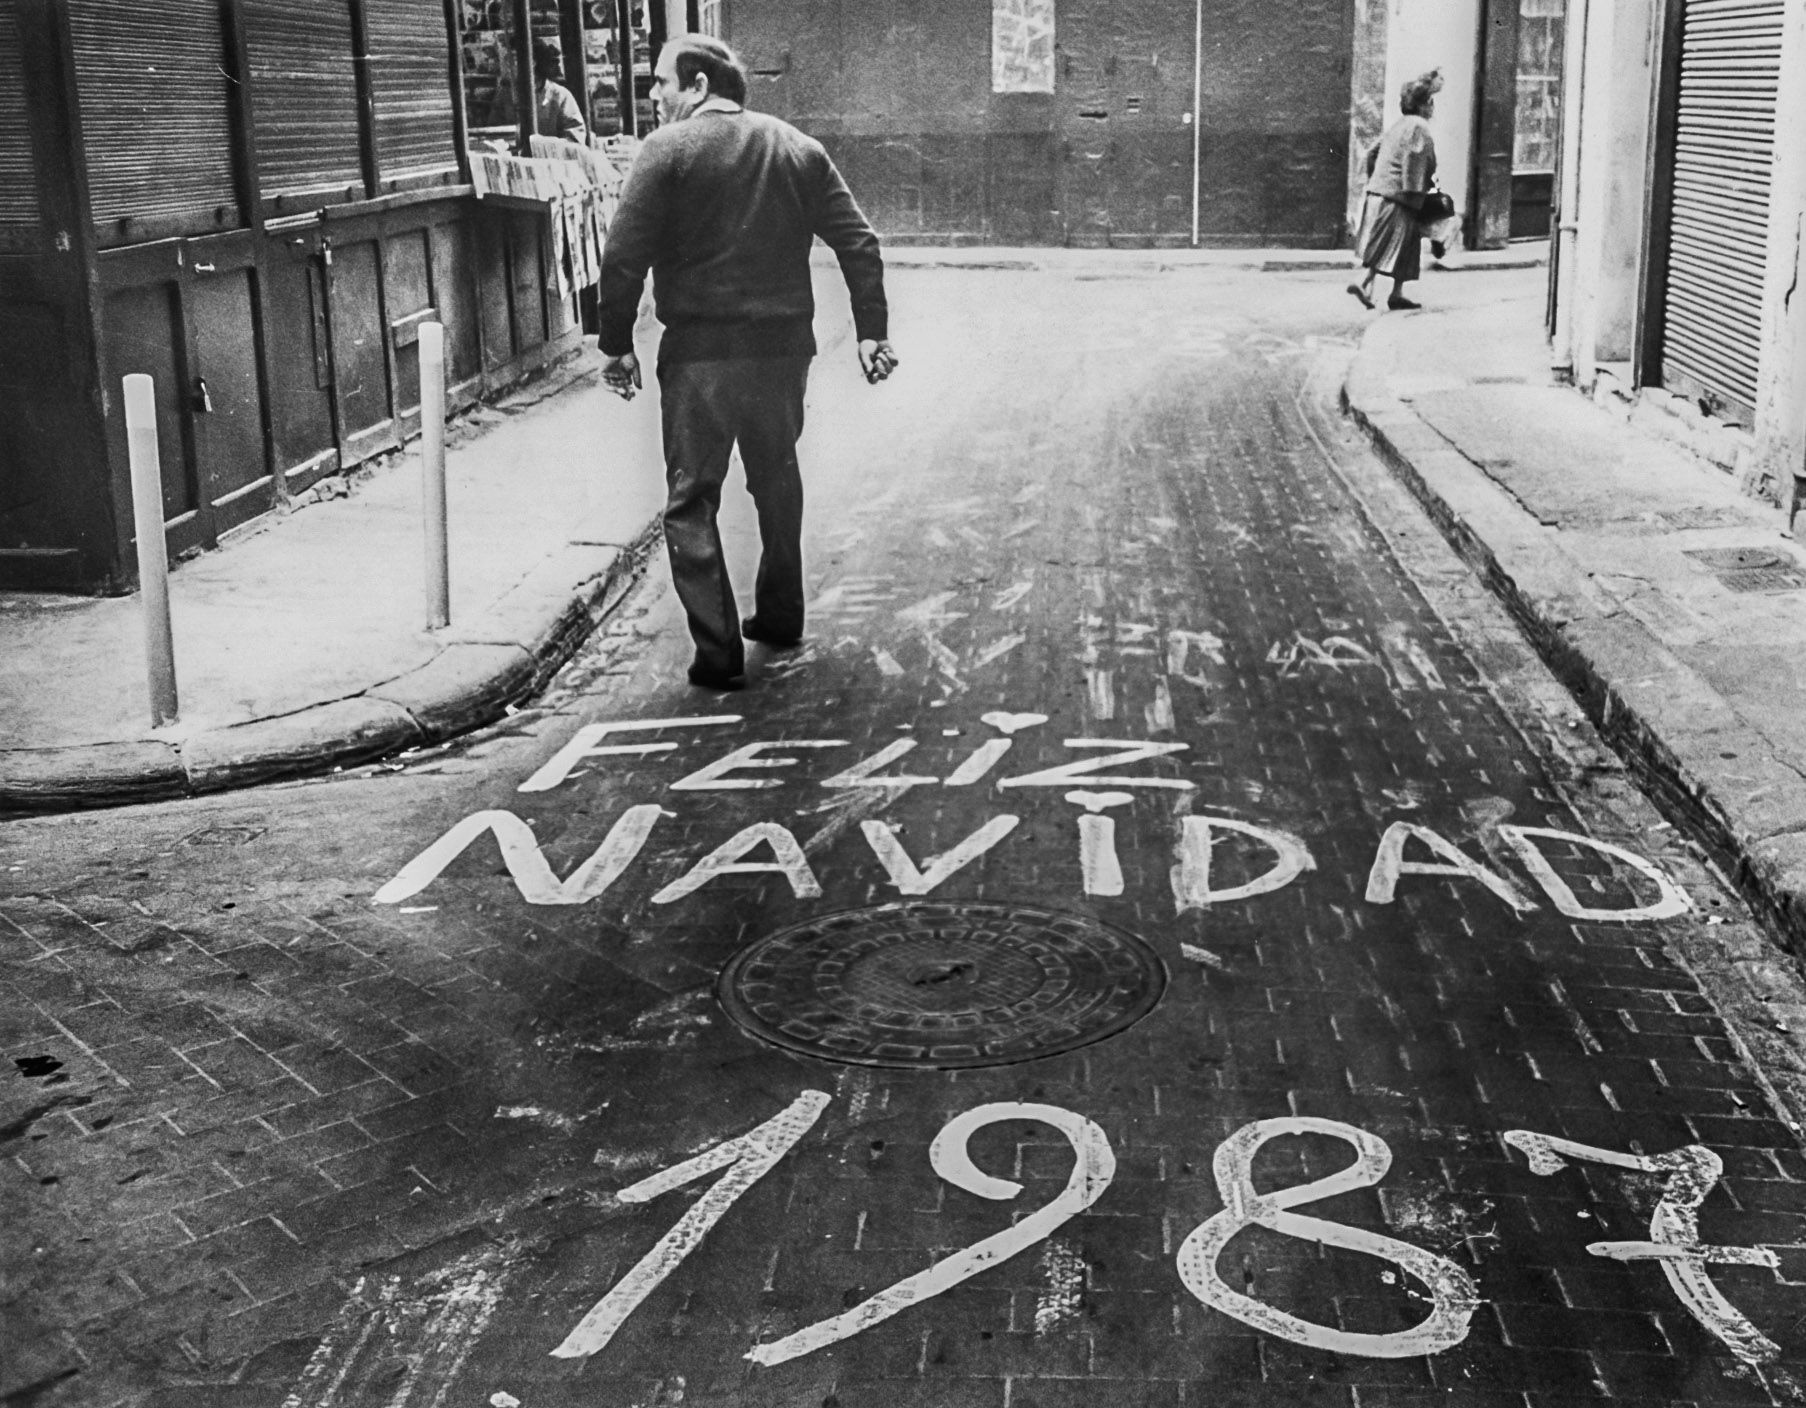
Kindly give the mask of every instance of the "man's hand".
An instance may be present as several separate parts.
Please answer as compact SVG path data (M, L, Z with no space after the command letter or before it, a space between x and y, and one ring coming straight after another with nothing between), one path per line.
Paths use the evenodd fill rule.
M858 357L863 372L868 382L874 384L885 380L899 364L899 360L889 340L868 340L858 342Z
M601 374L605 385L612 392L624 400L631 401L642 386L642 380L639 363L635 354L629 352L618 357L610 356L604 363Z

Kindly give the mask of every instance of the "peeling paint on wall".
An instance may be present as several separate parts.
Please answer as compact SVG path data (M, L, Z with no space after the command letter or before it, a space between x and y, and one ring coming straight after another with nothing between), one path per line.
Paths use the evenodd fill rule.
M1055 0L993 0L992 55L992 89L998 93L1053 93L1054 87Z

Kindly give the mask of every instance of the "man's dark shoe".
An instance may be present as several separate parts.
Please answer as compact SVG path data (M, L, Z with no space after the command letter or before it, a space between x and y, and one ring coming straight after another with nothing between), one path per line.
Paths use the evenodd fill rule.
M732 691L744 688L746 684L745 673L729 674L693 665L688 670L688 679L693 686L722 691Z
M763 626L757 617L750 617L742 621L742 634L746 639L761 643L778 650L786 650L795 648L801 644L802 637L798 634L785 635L769 630Z

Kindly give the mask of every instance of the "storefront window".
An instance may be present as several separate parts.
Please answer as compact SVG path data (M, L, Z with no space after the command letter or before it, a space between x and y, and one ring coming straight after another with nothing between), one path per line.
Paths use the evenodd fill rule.
M1553 171L1557 160L1560 114L1560 89L1565 21L1565 0L1520 0L1514 153L1513 168L1516 173Z
M652 71L646 6L639 0L623 5L617 0L586 0L584 7L584 34L590 86L590 105L596 132L603 137L620 133L624 130L622 93L623 59L631 64L635 130L640 135L650 131L654 123L651 97ZM627 36L624 43L621 26L622 10L626 10Z

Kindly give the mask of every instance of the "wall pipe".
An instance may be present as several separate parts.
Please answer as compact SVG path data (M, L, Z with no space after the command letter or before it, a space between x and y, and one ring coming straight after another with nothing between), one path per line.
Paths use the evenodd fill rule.
M1552 345L1554 367L1572 374L1576 364L1574 345L1575 325L1573 304L1577 271L1575 265L1577 243L1585 63L1590 0L1568 0L1563 69L1560 193L1554 255L1556 261L1555 316Z
M1191 245L1196 248L1200 242L1202 54L1203 30L1203 0L1197 0L1196 9L1194 56L1194 85L1191 117L1193 170L1191 226Z

